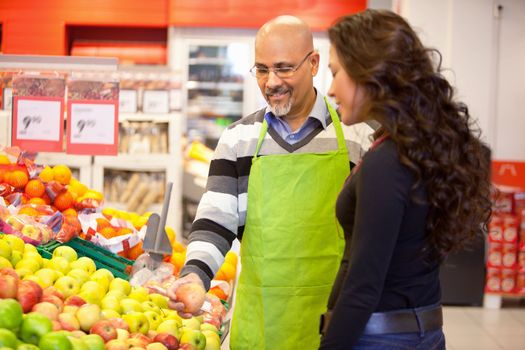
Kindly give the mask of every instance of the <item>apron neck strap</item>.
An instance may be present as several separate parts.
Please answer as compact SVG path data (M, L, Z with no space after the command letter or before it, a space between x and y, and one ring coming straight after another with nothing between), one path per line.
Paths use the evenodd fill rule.
M336 134L338 146L339 151L347 152L346 144L338 114L335 110L327 100L326 96L324 96L324 100L328 109ZM262 146L263 141L265 136L268 129L268 125L267 121L265 117L263 117L263 121L261 129L258 140L257 146L255 152L254 157L257 157Z
M324 99L328 109L332 122L334 125L334 129L336 133L338 145L339 150L347 152L346 144L338 114L335 110L327 100L326 96L325 95Z

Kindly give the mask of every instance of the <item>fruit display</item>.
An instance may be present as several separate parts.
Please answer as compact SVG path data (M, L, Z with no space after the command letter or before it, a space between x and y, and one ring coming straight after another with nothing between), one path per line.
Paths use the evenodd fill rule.
M35 247L12 235L0 235L0 346L15 349L131 349L183 349L220 350L220 324L216 323L225 312L224 306L216 296L207 293L206 301L209 305L203 315L182 320L177 312L168 308L168 299L163 295L149 292L145 287L133 287L126 279L114 278L110 270L96 269L94 261L85 257L78 257L76 251L67 246L58 246L49 260L40 256ZM185 298L187 291L181 290L181 298Z

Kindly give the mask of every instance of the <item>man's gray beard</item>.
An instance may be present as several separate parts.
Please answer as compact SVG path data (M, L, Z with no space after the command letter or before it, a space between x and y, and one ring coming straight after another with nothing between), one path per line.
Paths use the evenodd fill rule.
M270 105L271 112L277 117L281 117L287 115L290 111L293 103L293 99L291 97L288 102L284 105L279 105L279 104L274 106Z

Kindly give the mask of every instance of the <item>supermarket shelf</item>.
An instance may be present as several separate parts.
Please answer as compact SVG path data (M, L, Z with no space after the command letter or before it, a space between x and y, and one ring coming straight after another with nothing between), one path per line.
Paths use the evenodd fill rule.
M217 82L195 81L188 81L186 84L187 89L198 89L221 90L244 90L244 84L236 82Z
M172 157L170 154L120 154L116 156L95 156L94 165L95 167L99 166L107 168L122 170L143 171L163 171L170 167L168 160Z
M174 112L176 113L164 114L140 113L119 113L119 122L128 121L149 121L156 122L160 123L169 122L177 118L183 118L182 113L178 112Z
M199 58L190 58L188 62L190 66L191 65L230 65L232 64L231 60L225 59L227 58L207 57L201 57Z

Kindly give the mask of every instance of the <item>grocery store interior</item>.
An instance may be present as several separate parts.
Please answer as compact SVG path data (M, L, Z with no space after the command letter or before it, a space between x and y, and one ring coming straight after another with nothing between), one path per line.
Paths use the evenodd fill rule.
M152 281L146 261L141 271L135 261L145 250L170 265L166 276L175 276L184 264L189 231L205 188L211 159L221 133L229 124L267 105L250 70L254 63L254 40L258 27L275 16L289 14L303 19L313 29L315 49L320 53L320 68L313 85L325 95L333 78L328 68L329 44L326 29L340 16L371 8L391 10L401 15L414 27L425 45L441 51L443 71L469 109L492 152L492 182L499 192L486 238L447 258L441 270L444 328L448 350L481 349L525 350L525 136L525 118L521 104L525 99L525 0L273 0L256 3L239 0L124 0L0 0L0 233L0 267L13 267L21 280L32 280L42 287L60 289L64 302L73 295L80 295L89 305L98 304L100 319L118 318L127 311L163 311L167 305L143 288L128 290L131 269L136 280ZM228 328L235 288L240 269L239 244L237 240L209 289L218 301L209 315L215 330L202 336L222 349L229 349ZM170 318L148 314L148 323L157 325L146 330L136 325L140 317L128 321L129 334L112 334L113 342L130 341L132 333L150 333L153 337L169 325L158 326ZM43 310L54 330L87 331L97 322L84 323ZM113 274L93 272L100 289L92 290L88 278L70 271L94 268L108 270ZM108 296L114 290L124 290L130 305L114 305L121 301L118 291ZM25 244L2 238L14 232L23 236ZM368 132L357 132L358 142L369 142ZM69 276L75 286L70 288L57 281ZM144 339L136 339L134 345L145 347ZM21 303L24 313L35 307ZM39 264L27 262L26 255L33 257ZM84 309L85 320L95 311Z

